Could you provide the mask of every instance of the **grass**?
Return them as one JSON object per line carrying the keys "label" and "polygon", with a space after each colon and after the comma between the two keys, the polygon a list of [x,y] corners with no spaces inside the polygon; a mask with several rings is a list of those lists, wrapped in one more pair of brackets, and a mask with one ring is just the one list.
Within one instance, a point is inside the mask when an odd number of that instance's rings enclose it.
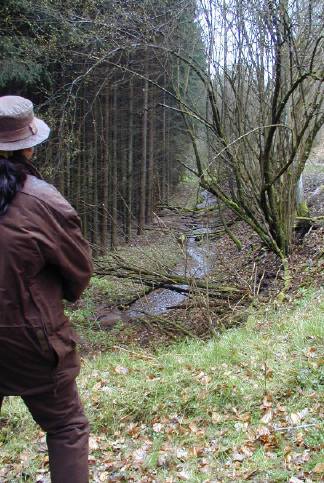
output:
{"label": "grass", "polygon": [[[218,337],[206,342],[189,340],[152,352],[130,347],[93,355],[84,359],[79,386],[92,429],[91,449],[92,481],[108,481],[108,475],[115,475],[116,481],[197,482],[226,481],[285,482],[294,477],[306,481],[320,481],[323,458],[323,428],[321,420],[321,400],[324,381],[323,367],[324,313],[323,290],[308,289],[300,292],[299,297],[290,307],[266,308],[251,313],[245,326],[225,331]],[[32,482],[41,469],[46,467],[46,460],[40,448],[43,436],[36,427],[19,399],[11,398],[3,407],[3,417],[9,421],[0,431],[0,453],[5,470],[0,470],[0,481],[23,481],[23,473],[30,476]]]}
{"label": "grass", "polygon": [[[124,278],[120,278],[109,275],[108,277],[102,276],[93,276],[89,286],[77,304],[66,304],[66,313],[88,348],[106,350],[112,347],[122,338],[121,333],[128,339],[131,335],[127,335],[127,331],[132,332],[131,328],[120,322],[108,333],[98,332],[99,325],[97,321],[97,312],[112,307],[126,305],[137,298],[144,296],[149,289],[143,284]],[[135,244],[118,248],[113,254],[101,259],[100,263],[108,267],[116,266],[112,255],[116,254],[129,264],[138,268],[148,269],[162,273],[166,273],[173,268],[183,255],[179,244],[171,233],[165,233],[157,238],[153,239],[148,235],[140,236]]]}

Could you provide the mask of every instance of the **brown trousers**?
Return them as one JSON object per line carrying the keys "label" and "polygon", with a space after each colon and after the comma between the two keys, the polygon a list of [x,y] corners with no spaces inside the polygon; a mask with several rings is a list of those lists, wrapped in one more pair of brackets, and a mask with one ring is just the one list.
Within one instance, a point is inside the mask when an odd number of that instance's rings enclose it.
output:
{"label": "brown trousers", "polygon": [[[46,393],[33,396],[22,396],[23,399],[34,419],[47,434],[47,441],[49,457],[49,462],[51,478],[52,483],[89,483],[88,466],[88,449],[89,429],[88,420],[84,414],[75,382],[63,383],[58,382],[54,392]],[[0,395],[0,411],[3,398]]]}

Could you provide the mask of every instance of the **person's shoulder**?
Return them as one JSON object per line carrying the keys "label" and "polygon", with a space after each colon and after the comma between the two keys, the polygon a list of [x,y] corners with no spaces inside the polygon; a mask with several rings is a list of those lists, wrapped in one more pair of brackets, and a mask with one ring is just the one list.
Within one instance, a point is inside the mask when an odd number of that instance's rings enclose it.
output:
{"label": "person's shoulder", "polygon": [[24,184],[23,188],[21,188],[20,192],[33,198],[42,204],[63,215],[68,216],[75,216],[76,214],[75,210],[56,188],[52,185],[34,176],[28,175]]}

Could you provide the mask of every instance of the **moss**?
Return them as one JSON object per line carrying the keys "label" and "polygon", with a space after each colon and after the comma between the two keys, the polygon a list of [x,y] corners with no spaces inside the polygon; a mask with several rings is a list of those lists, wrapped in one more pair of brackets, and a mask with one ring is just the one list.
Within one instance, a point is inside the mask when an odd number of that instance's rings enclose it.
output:
{"label": "moss", "polygon": [[302,217],[306,217],[309,216],[309,209],[307,205],[307,203],[304,199],[297,207],[297,215]]}

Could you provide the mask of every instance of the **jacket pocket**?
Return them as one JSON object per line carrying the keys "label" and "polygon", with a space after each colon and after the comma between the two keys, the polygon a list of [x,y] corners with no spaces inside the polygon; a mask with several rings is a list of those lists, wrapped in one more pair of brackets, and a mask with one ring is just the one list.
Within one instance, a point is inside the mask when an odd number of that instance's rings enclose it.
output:
{"label": "jacket pocket", "polygon": [[50,343],[48,337],[44,328],[37,328],[39,329],[35,329],[35,333],[38,343],[40,349],[42,354],[47,360],[53,364],[53,367],[56,367],[58,363],[58,356],[53,348]]}
{"label": "jacket pocket", "polygon": [[37,320],[42,320],[48,334],[54,333],[65,321],[64,309],[62,301],[62,289],[60,279],[56,276],[55,272],[48,270],[41,272],[37,277],[29,281],[30,304],[29,313],[30,319]]}
{"label": "jacket pocket", "polygon": [[56,371],[62,369],[71,365],[79,369],[80,364],[80,360],[79,355],[77,349],[77,344],[78,340],[76,335],[73,330],[69,325],[64,325],[59,331],[48,337],[49,343],[56,355],[57,359]]}

